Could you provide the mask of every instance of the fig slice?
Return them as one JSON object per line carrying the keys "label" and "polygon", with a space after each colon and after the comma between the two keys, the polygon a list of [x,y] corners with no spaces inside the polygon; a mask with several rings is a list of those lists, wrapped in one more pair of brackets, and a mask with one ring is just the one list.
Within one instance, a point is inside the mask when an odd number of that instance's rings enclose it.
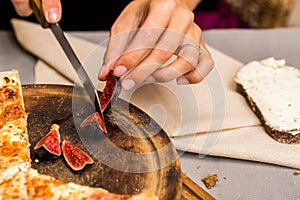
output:
{"label": "fig slice", "polygon": [[62,149],[63,155],[67,163],[73,170],[77,171],[81,170],[88,164],[93,164],[94,162],[92,158],[79,148],[72,144],[70,141],[64,140],[62,143]]}
{"label": "fig slice", "polygon": [[96,112],[90,115],[86,118],[84,119],[80,125],[82,127],[84,127],[91,123],[95,121],[99,127],[104,133],[105,134],[107,134],[107,130],[103,119],[101,117],[99,113],[100,112]]}
{"label": "fig slice", "polygon": [[52,124],[49,132],[40,140],[39,140],[37,144],[35,145],[34,150],[40,157],[51,156],[57,157],[61,155],[61,151],[60,142],[61,142],[59,130],[59,125],[55,124]]}
{"label": "fig slice", "polygon": [[116,100],[117,99],[111,99],[113,98],[115,93],[117,89],[118,83],[118,77],[115,76],[111,70],[108,75],[106,80],[106,84],[101,95],[100,100],[100,104],[102,112],[104,112],[110,103],[114,103],[112,102]]}
{"label": "fig slice", "polygon": [[[100,100],[100,109],[101,109],[103,113],[108,107],[112,103],[116,100],[115,97],[116,92],[120,93],[119,92],[121,91],[117,91],[119,82],[118,81],[118,77],[115,76],[111,70],[108,75],[106,80],[106,84],[101,95]],[[100,115],[99,112],[94,112],[86,118],[84,119],[80,125],[82,127],[84,127],[93,122],[96,122],[101,130],[105,133],[103,134],[107,134],[107,131],[104,120]]]}

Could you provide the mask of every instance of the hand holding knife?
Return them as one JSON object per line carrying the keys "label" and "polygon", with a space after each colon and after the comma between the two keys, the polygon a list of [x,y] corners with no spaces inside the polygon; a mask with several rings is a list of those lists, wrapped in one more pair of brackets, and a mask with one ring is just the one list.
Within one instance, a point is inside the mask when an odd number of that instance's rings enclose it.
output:
{"label": "hand holding knife", "polygon": [[97,112],[99,113],[100,121],[102,120],[103,124],[101,128],[104,133],[106,133],[106,129],[104,124],[104,120],[103,113],[100,106],[100,102],[97,90],[94,86],[87,73],[83,67],[80,61],[72,48],[72,47],[59,26],[58,23],[48,23],[45,18],[44,15],[42,8],[42,4],[41,0],[30,0],[30,3],[36,18],[40,24],[43,28],[50,28],[63,50],[73,67],[83,85],[84,88],[96,111]]}

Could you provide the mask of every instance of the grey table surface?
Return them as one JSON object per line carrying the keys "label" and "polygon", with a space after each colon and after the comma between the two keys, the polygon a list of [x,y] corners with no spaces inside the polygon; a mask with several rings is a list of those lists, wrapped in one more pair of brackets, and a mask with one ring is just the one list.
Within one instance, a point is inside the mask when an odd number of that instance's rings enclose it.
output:
{"label": "grey table surface", "polygon": [[[290,200],[295,199],[300,199],[300,175],[296,177],[293,173],[298,170],[285,167],[262,163],[235,159],[210,156],[204,156],[192,153],[184,152],[180,152],[180,159],[183,171],[202,187],[217,199],[236,199],[259,200],[266,199],[279,200],[286,199]],[[300,48],[300,28],[293,28],[274,29],[264,30],[233,29],[221,30],[211,30],[203,32],[203,38],[206,43],[240,61],[245,63],[254,60],[258,60],[269,56],[286,59],[287,64],[300,67],[300,60],[299,56]],[[14,37],[13,33],[5,31],[0,31],[0,71],[14,68],[19,70],[23,84],[34,83],[34,66],[37,59],[25,51],[19,46]],[[108,38],[108,32],[104,31],[97,31],[93,32],[69,32],[73,35],[90,41],[99,43]],[[217,185],[211,189],[207,189],[200,180],[209,174],[217,174],[219,178]]]}

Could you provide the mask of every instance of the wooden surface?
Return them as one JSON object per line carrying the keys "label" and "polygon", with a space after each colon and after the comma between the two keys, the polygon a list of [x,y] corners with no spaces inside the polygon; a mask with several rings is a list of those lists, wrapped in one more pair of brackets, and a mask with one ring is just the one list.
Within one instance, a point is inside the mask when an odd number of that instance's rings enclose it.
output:
{"label": "wooden surface", "polygon": [[[31,148],[32,167],[37,169],[41,173],[47,174],[64,181],[72,181],[80,184],[98,187],[102,187],[116,193],[129,194],[133,194],[138,193],[143,190],[148,190],[158,195],[160,199],[173,200],[181,198],[182,181],[180,164],[176,150],[166,134],[150,117],[140,110],[133,106],[119,99],[105,115],[105,121],[109,134],[106,136],[99,136],[95,124],[85,128],[79,127],[78,123],[91,113],[87,100],[81,98],[71,86],[49,85],[24,85],[23,89],[25,108],[28,113],[28,130],[30,138]],[[33,150],[34,145],[49,131],[50,127],[53,123],[58,124],[62,140],[67,139],[75,144],[87,153],[94,159],[95,163],[87,166],[81,171],[75,172],[68,166],[62,156],[54,159],[44,158],[39,157]]]}
{"label": "wooden surface", "polygon": [[216,199],[207,192],[207,191],[202,188],[187,176],[186,174],[182,173],[182,200],[214,200]]}

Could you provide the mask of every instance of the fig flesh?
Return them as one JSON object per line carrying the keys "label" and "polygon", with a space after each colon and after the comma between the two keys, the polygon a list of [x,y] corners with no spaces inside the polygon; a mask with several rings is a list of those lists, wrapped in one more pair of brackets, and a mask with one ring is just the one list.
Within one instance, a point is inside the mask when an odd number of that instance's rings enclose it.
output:
{"label": "fig flesh", "polygon": [[[114,95],[117,91],[118,81],[118,77],[115,76],[111,70],[108,75],[106,80],[106,84],[101,95],[100,100],[100,108],[102,111],[103,112],[110,106],[111,106],[112,101],[113,101],[117,100],[112,98],[114,98]],[[104,120],[97,111],[87,117],[88,118],[84,119],[80,125],[82,127],[84,127],[93,122],[96,122],[101,130],[105,133],[103,134],[107,134],[107,131]]]}
{"label": "fig flesh", "polygon": [[92,158],[79,148],[74,145],[70,142],[66,140],[65,139],[62,143],[62,149],[63,155],[67,163],[73,170],[77,171],[81,170],[88,164],[93,164],[94,162]]}
{"label": "fig flesh", "polygon": [[57,157],[61,155],[61,151],[60,142],[61,142],[59,130],[59,125],[56,124],[52,124],[49,132],[35,145],[34,150],[40,157],[44,157],[49,156]]}
{"label": "fig flesh", "polygon": [[107,134],[107,130],[103,119],[101,117],[99,113],[100,112],[96,112],[90,115],[85,119],[83,121],[80,125],[82,127],[84,127],[88,125],[93,122],[96,122],[99,127],[104,133],[105,134]]}
{"label": "fig flesh", "polygon": [[110,71],[108,75],[106,80],[106,84],[101,95],[100,100],[100,104],[102,112],[104,112],[108,106],[110,104],[113,97],[116,91],[118,82],[118,78],[114,75],[112,71]]}

